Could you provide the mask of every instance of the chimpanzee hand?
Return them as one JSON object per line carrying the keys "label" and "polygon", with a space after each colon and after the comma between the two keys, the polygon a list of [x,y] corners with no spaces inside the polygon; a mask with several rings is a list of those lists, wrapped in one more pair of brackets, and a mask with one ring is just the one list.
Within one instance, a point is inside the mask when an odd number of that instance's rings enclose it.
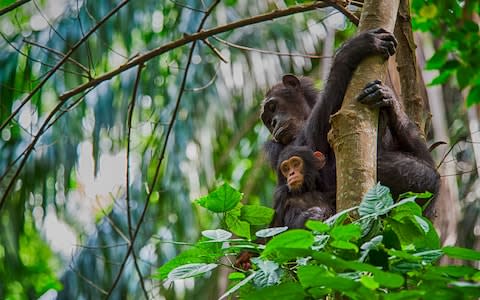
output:
{"label": "chimpanzee hand", "polygon": [[311,219],[312,220],[318,220],[323,221],[332,216],[335,212],[332,208],[326,207],[328,206],[322,207],[314,206],[303,212],[302,211],[302,216],[307,220]]}
{"label": "chimpanzee hand", "polygon": [[360,62],[360,61],[369,56],[375,55],[379,55],[386,59],[395,54],[397,44],[398,44],[393,34],[382,28],[378,28],[363,32],[345,43],[338,51],[335,58],[336,63],[343,63],[354,69]]}
{"label": "chimpanzee hand", "polygon": [[389,107],[393,105],[396,100],[392,90],[387,86],[382,84],[381,80],[376,80],[369,83],[365,86],[363,90],[357,97],[357,101],[364,104],[374,108]]}

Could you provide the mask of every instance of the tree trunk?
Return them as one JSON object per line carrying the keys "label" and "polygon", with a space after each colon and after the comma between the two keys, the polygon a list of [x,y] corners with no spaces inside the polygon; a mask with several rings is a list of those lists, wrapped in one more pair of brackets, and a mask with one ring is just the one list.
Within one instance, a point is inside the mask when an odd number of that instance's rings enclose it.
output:
{"label": "tree trunk", "polygon": [[412,29],[410,11],[410,0],[401,0],[398,11],[394,34],[398,41],[396,56],[397,70],[398,70],[401,87],[401,97],[404,107],[406,113],[409,117],[420,129],[425,140],[425,134],[428,130],[427,125],[431,117],[428,107],[428,102],[426,93],[421,94],[420,90],[425,90],[425,87],[420,70],[419,70],[415,54],[416,48]]}
{"label": "tree trunk", "polygon": [[[332,129],[329,133],[329,141],[335,151],[337,170],[337,211],[341,211],[359,204],[363,196],[376,182],[377,138],[378,116],[378,110],[373,110],[357,102],[355,98],[367,83],[376,79],[385,81],[386,75],[386,64],[381,57],[371,57],[366,59],[359,65],[352,78],[343,103],[341,109],[330,118]],[[399,0],[386,1],[378,0],[365,0],[359,25],[359,31],[380,27],[393,31],[399,4]]]}

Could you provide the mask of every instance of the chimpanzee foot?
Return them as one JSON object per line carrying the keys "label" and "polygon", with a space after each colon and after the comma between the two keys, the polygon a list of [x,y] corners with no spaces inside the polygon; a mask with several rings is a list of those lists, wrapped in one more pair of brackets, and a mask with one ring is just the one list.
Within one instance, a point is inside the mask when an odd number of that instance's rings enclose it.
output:
{"label": "chimpanzee foot", "polygon": [[391,106],[395,100],[395,97],[392,90],[387,86],[382,84],[381,80],[376,80],[371,82],[366,85],[361,93],[357,96],[357,100],[361,103],[369,106],[374,108],[387,107]]}

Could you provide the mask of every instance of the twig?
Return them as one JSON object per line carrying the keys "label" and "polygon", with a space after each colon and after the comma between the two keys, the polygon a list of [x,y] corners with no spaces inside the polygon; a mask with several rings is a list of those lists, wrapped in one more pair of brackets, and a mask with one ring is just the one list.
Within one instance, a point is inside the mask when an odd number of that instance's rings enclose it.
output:
{"label": "twig", "polygon": [[[106,297],[108,299],[111,295],[114,289],[118,283],[129,256],[133,249],[137,236],[147,212],[150,201],[152,195],[160,173],[160,168],[164,158],[170,134],[171,134],[176,117],[179,109],[181,97],[182,97],[185,86],[189,68],[191,64],[196,42],[193,42],[189,53],[184,74],[170,122],[166,133],[159,160],[156,166],[155,172],[148,191],[143,210],[141,214],[134,232],[131,239],[131,242],[119,271]],[[203,17],[199,25],[197,32],[201,31],[206,21],[210,14],[220,1],[221,0],[216,0],[209,8]]]}
{"label": "twig", "polygon": [[219,50],[213,45],[210,43],[208,39],[203,39],[205,40],[202,40],[212,51],[217,57],[225,63],[228,63],[227,59],[223,57]]}
{"label": "twig", "polygon": [[356,16],[349,10],[344,6],[337,1],[327,0],[326,0],[331,6],[335,8],[343,14],[353,23],[357,26],[359,25],[359,18]]}
{"label": "twig", "polygon": [[[119,10],[129,2],[129,0],[125,0],[120,3],[113,9],[103,18],[84,36],[68,51],[65,55],[46,75],[42,80],[26,97],[20,104],[7,118],[0,126],[0,132],[4,129],[13,117],[17,115],[18,113],[23,107],[33,96],[37,92],[41,89],[46,82],[67,60],[73,53],[77,49],[102,25]],[[1,210],[1,203],[0,208]]]}
{"label": "twig", "polygon": [[[126,172],[126,200],[127,212],[128,232],[131,242],[133,239],[133,232],[131,216],[130,199],[130,157],[131,135],[132,120],[138,89],[139,81],[140,83],[141,72],[144,65],[139,65],[132,95],[131,101],[128,107],[127,118],[127,142],[126,165],[127,163]],[[142,273],[138,263],[137,256],[134,247],[132,247],[132,254],[135,266],[145,298],[149,300]]]}
{"label": "twig", "polygon": [[268,54],[280,56],[296,57],[313,58],[324,58],[324,56],[314,55],[295,53],[286,53],[274,51],[265,50],[261,49],[248,47],[232,43],[222,39],[215,36],[213,36],[213,38],[222,43],[233,48],[255,52],[258,52],[264,54]]}
{"label": "twig", "polygon": [[31,1],[32,0],[20,0],[0,10],[0,16],[1,16],[17,8],[22,5]]}
{"label": "twig", "polygon": [[145,62],[166,52],[194,41],[206,39],[211,36],[239,28],[291,15],[329,6],[332,2],[319,1],[306,5],[300,5],[274,11],[234,22],[207,30],[203,30],[189,35],[184,35],[183,38],[179,39],[154,49],[127,62],[123,65],[117,68],[83,84],[60,95],[60,100],[65,100],[81,92],[90,87],[96,86],[102,82],[108,80],[121,73],[129,69]]}
{"label": "twig", "polygon": [[[33,41],[28,40],[24,38],[23,41],[24,42],[26,43],[40,48],[51,52],[61,57],[63,57],[66,55],[65,54],[57,50],[40,44]],[[68,58],[68,62],[69,61],[80,68],[82,70],[88,74],[91,78],[90,74],[90,70],[88,69],[79,62],[76,60],[72,58]]]}

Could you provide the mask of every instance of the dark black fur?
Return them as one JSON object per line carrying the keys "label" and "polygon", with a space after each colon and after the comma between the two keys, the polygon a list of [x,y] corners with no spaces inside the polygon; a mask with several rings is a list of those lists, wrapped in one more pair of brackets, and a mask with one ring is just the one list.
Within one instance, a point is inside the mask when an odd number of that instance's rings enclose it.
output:
{"label": "dark black fur", "polygon": [[280,163],[294,156],[298,156],[303,159],[304,165],[304,181],[300,190],[294,191],[290,191],[286,183],[278,183],[274,195],[274,201],[275,217],[272,223],[272,227],[283,226],[287,226],[290,228],[303,228],[305,223],[309,219],[324,220],[331,216],[335,213],[335,193],[323,193],[318,190],[322,182],[320,174],[315,166],[317,165],[317,159],[310,148],[303,146],[288,146],[281,152],[276,170],[280,175]]}
{"label": "dark black fur", "polygon": [[[306,78],[296,79],[292,75],[284,77],[283,82],[276,85],[268,92],[262,110],[261,118],[275,138],[265,144],[265,150],[272,167],[276,167],[280,153],[287,145],[306,145],[311,149],[320,151],[326,156],[326,165],[319,171],[320,180],[317,190],[323,193],[336,193],[335,155],[326,137],[330,128],[329,117],[340,109],[348,84],[355,69],[361,60],[370,55],[382,55],[386,59],[395,52],[396,42],[391,34],[382,29],[376,29],[361,34],[344,44],[336,54],[331,71],[322,95],[314,90],[311,79]],[[394,197],[406,191],[421,192],[429,191],[436,194],[439,188],[439,177],[426,144],[422,139],[418,128],[403,111],[390,90],[378,82],[367,85],[359,97],[360,102],[381,108],[380,128],[378,146],[377,176],[379,181],[390,188]],[[283,177],[278,173],[279,184],[285,183]]]}

